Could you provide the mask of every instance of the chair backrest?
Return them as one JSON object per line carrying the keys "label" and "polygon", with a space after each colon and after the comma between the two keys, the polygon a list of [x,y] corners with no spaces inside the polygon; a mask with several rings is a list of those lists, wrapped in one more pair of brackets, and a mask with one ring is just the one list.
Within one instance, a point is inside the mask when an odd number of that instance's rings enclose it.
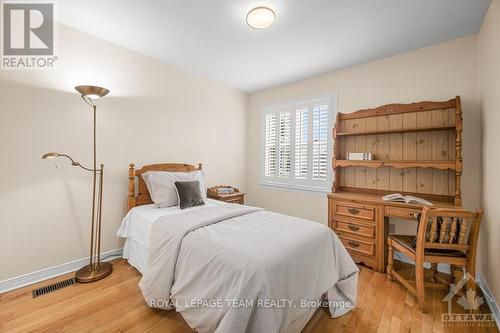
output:
{"label": "chair backrest", "polygon": [[432,208],[424,207],[421,216],[417,234],[417,248],[422,250],[426,249],[457,250],[469,254],[473,253],[475,256],[479,234],[479,230],[481,219],[483,214],[483,210],[479,210],[474,212],[457,209],[450,209]]}

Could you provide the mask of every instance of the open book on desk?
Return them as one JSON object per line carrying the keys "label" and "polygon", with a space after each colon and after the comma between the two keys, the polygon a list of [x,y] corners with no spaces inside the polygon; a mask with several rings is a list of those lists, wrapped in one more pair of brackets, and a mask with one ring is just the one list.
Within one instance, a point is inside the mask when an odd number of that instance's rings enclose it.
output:
{"label": "open book on desk", "polygon": [[389,194],[381,198],[385,201],[398,202],[405,202],[409,204],[417,204],[429,206],[433,206],[433,204],[425,199],[409,195],[405,196],[399,193],[395,193],[393,194]]}

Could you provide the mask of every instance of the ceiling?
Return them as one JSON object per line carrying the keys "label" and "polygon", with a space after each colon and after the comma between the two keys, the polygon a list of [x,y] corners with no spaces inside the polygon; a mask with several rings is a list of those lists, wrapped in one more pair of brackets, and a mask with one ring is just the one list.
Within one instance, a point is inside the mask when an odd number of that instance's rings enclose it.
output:
{"label": "ceiling", "polygon": [[[491,0],[270,0],[264,3],[246,0],[77,0],[58,0],[59,16],[63,24],[130,49],[244,92],[253,92],[320,74],[446,41],[478,32]],[[277,16],[276,23],[266,30],[257,30],[247,27],[245,19],[246,13],[256,4],[266,4],[275,9]]]}

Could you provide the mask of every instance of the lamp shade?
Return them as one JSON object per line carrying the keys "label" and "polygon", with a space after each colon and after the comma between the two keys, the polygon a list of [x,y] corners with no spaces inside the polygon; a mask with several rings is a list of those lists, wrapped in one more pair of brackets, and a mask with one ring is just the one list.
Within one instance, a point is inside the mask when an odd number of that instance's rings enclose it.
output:
{"label": "lamp shade", "polygon": [[95,99],[106,96],[109,92],[109,90],[105,88],[96,86],[84,85],[80,85],[82,86],[76,86],[75,88],[81,95],[86,96],[92,99]]}
{"label": "lamp shade", "polygon": [[48,159],[55,158],[60,156],[60,154],[56,152],[49,152],[45,154],[42,157],[42,159]]}

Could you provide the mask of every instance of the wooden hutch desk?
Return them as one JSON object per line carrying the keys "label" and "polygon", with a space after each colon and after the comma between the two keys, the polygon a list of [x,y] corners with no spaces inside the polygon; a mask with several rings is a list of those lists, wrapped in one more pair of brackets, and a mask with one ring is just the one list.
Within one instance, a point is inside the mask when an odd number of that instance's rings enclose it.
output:
{"label": "wooden hutch desk", "polygon": [[[462,112],[459,96],[454,99],[443,102],[424,102],[409,104],[392,104],[347,114],[338,113],[334,130],[334,153],[333,158],[334,180],[332,191],[328,196],[328,223],[335,231],[355,261],[360,262],[381,272],[385,270],[387,259],[387,250],[388,218],[393,217],[406,220],[415,221],[414,214],[421,211],[421,205],[382,201],[382,196],[391,193],[408,194],[424,198],[432,202],[435,208],[461,207],[462,141]],[[376,160],[368,161],[346,160],[348,152],[366,152],[374,154]]]}

